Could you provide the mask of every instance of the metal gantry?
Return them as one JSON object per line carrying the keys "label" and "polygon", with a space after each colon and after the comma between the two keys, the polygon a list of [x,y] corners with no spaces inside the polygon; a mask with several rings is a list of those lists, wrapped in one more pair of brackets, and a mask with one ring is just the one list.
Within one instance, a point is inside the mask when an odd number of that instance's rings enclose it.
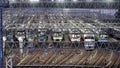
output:
{"label": "metal gantry", "polygon": [[[34,1],[32,4],[30,0],[21,0],[23,1],[19,0],[21,1],[17,0],[12,1],[14,0],[10,0],[9,2],[11,3],[9,4],[16,8],[17,7],[34,7],[32,6],[39,7],[45,7],[49,8],[49,7],[53,8],[57,7],[58,8],[65,8],[63,7],[70,8],[120,8],[118,7],[119,5],[118,1],[120,0],[112,0],[112,2],[107,1],[109,0],[103,0],[105,1],[101,0],[99,1],[97,0],[89,0],[91,1],[87,0],[83,1],[85,0],[77,0],[77,2],[75,2],[72,0],[62,0],[64,1],[60,0],[53,0],[55,1],[49,0],[39,0],[41,1],[38,0],[38,1],[34,3]],[[102,5],[99,5],[100,4]],[[89,6],[90,5],[92,6]]]}
{"label": "metal gantry", "polygon": [[13,68],[13,62],[12,61],[13,57],[11,56],[7,56],[9,57],[6,57],[5,61],[6,59],[5,63],[6,61],[6,66],[4,67],[9,68]]}

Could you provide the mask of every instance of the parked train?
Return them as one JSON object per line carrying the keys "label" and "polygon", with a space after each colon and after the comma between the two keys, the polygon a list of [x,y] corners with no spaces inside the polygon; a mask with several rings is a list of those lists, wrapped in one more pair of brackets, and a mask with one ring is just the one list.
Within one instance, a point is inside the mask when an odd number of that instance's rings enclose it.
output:
{"label": "parked train", "polygon": [[69,29],[69,37],[71,42],[79,42],[83,40],[81,40],[82,36],[81,34],[82,32],[77,29]]}
{"label": "parked train", "polygon": [[76,33],[71,33],[73,34],[69,34],[70,40],[70,41],[75,42],[75,41],[80,42],[81,40],[81,35]]}
{"label": "parked train", "polygon": [[108,42],[109,38],[108,34],[105,32],[101,33],[98,35],[98,42]]}
{"label": "parked train", "polygon": [[63,35],[63,34],[59,32],[55,32],[52,36],[54,41],[62,41],[64,36]]}
{"label": "parked train", "polygon": [[84,46],[86,50],[91,50],[95,49],[95,34],[91,33],[87,33],[83,35],[84,41]]}
{"label": "parked train", "polygon": [[[84,46],[86,50],[91,50],[95,49],[95,43],[98,42],[108,42],[109,38],[109,35],[105,32],[100,32],[97,34],[93,33],[95,32],[88,29],[88,32],[80,33],[82,32],[77,32],[69,33],[68,36],[70,40],[69,41],[74,42],[78,41],[76,42],[84,42]],[[37,32],[38,34],[33,35],[35,34],[32,34],[29,36],[30,33],[27,34],[27,32],[26,34],[25,32],[26,36],[28,43],[30,42],[34,42],[35,35],[37,39],[39,41],[47,41],[48,37],[46,33],[46,31],[41,31]],[[64,33],[62,31],[56,32],[55,31],[51,33],[54,33],[51,35],[52,39],[50,40],[55,41],[60,41],[60,42],[64,40]],[[24,40],[23,34],[24,35],[24,30],[23,32],[21,31],[17,31],[17,35],[16,36],[19,40],[19,37],[23,37]],[[14,41],[13,38],[13,36],[11,34],[11,33],[7,35],[6,38],[6,39],[10,41]],[[27,43],[22,42],[25,44]]]}
{"label": "parked train", "polygon": [[38,36],[39,41],[46,41],[47,39],[47,34],[46,36],[45,32],[41,32]]}

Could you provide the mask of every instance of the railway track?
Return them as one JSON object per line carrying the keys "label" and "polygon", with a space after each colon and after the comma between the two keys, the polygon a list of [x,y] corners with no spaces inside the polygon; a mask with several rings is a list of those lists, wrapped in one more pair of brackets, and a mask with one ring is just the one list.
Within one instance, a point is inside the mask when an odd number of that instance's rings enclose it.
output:
{"label": "railway track", "polygon": [[88,57],[93,53],[90,52],[86,52],[84,56],[83,56],[81,60],[78,60],[80,61],[76,64],[79,65],[83,64]]}
{"label": "railway track", "polygon": [[[58,65],[61,62],[61,60],[63,60],[63,58],[66,58],[69,54],[71,54],[72,51],[67,52],[66,50],[64,50],[63,51],[61,49],[55,59],[53,59],[53,61],[52,61],[52,65]],[[63,61],[62,62],[63,62]]]}
{"label": "railway track", "polygon": [[35,56],[31,59],[29,61],[27,64],[28,65],[32,64],[37,57],[38,56],[40,55],[38,54],[42,52],[40,51],[38,51],[38,53],[34,55]]}
{"label": "railway track", "polygon": [[74,56],[74,53],[73,52],[70,54],[57,64],[64,65],[65,62],[70,59]]}
{"label": "railway track", "polygon": [[[81,60],[85,54],[85,51],[83,50],[79,50],[79,52],[77,53],[70,59],[65,62],[66,65],[72,65],[70,64],[74,65],[78,63],[80,59]],[[76,52],[77,52],[77,51],[76,50]]]}
{"label": "railway track", "polygon": [[108,57],[108,64],[105,66],[111,68],[116,66],[114,65],[116,62],[118,58],[119,57],[117,53],[112,51],[110,57]]}
{"label": "railway track", "polygon": [[31,55],[28,55],[21,60],[18,64],[18,65],[22,65],[20,64],[25,65],[30,62],[30,61],[32,58],[33,60],[36,55],[36,53],[37,55],[39,51],[35,50],[37,51],[32,52]]}
{"label": "railway track", "polygon": [[100,60],[99,59],[102,55],[104,51],[103,51],[99,49],[97,50],[96,51],[92,56],[91,54],[90,59],[88,58],[89,61],[86,63],[93,65],[95,65],[96,62]]}
{"label": "railway track", "polygon": [[117,67],[115,68],[119,68],[120,66],[119,67],[120,63],[120,52],[118,55],[118,58],[115,64],[113,64]]}
{"label": "railway track", "polygon": [[104,66],[105,64],[105,57],[107,56],[108,52],[107,50],[103,50],[106,52],[103,52],[101,56],[100,56],[98,60],[95,64],[96,65]]}
{"label": "railway track", "polygon": [[52,66],[56,65],[54,66],[59,65],[57,66],[64,65],[62,66],[67,65],[79,65],[77,66],[81,65],[96,66],[102,66],[111,68],[114,67],[119,67],[120,61],[120,53],[119,53],[112,51],[100,49],[97,49],[93,51],[88,51],[80,49],[62,49],[58,50],[39,50],[32,52],[33,55],[26,56],[28,57],[24,59],[26,60],[21,60],[18,64],[18,66],[25,65],[34,65],[32,66],[36,65],[40,66],[44,65],[43,66],[47,65],[45,66],[54,65]]}
{"label": "railway track", "polygon": [[[120,62],[119,57],[120,56],[117,52],[116,54],[116,57],[114,61],[115,61],[112,66],[113,67],[117,67],[117,64],[115,64]],[[118,62],[118,60],[119,60],[119,61]]]}
{"label": "railway track", "polygon": [[37,58],[38,56],[39,58],[39,54],[43,54],[43,52],[41,51],[39,51],[38,54],[37,53],[33,59],[31,59],[31,61],[27,64],[29,65],[35,63],[35,61]]}

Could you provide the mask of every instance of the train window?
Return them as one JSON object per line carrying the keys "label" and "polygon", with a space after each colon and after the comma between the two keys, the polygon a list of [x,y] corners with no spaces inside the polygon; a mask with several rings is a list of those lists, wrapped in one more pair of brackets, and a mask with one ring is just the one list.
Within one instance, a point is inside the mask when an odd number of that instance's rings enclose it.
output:
{"label": "train window", "polygon": [[106,35],[100,35],[100,37],[104,38],[108,38],[108,36]]}
{"label": "train window", "polygon": [[44,35],[44,32],[40,32],[39,36],[40,35]]}
{"label": "train window", "polygon": [[23,31],[18,31],[17,34],[19,36],[25,35],[25,32]]}
{"label": "train window", "polygon": [[62,34],[60,33],[56,33],[53,35],[57,37],[58,36],[62,36]]}
{"label": "train window", "polygon": [[85,37],[85,39],[94,39],[94,37],[88,36],[89,37]]}
{"label": "train window", "polygon": [[72,37],[77,37],[75,38],[81,37],[79,35],[75,34],[73,34]]}

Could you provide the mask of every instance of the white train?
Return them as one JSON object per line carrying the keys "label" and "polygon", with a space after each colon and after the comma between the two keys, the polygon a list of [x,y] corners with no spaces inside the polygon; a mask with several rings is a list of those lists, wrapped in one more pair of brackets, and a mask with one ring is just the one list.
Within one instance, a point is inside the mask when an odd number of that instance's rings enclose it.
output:
{"label": "white train", "polygon": [[75,42],[75,41],[80,42],[81,40],[81,35],[79,34],[73,33],[69,35],[70,39],[70,41]]}
{"label": "white train", "polygon": [[93,34],[84,34],[83,39],[84,37],[84,46],[86,50],[91,50],[95,49],[95,35]]}
{"label": "white train", "polygon": [[59,32],[57,32],[53,34],[53,40],[56,41],[62,41],[63,39],[63,34]]}

